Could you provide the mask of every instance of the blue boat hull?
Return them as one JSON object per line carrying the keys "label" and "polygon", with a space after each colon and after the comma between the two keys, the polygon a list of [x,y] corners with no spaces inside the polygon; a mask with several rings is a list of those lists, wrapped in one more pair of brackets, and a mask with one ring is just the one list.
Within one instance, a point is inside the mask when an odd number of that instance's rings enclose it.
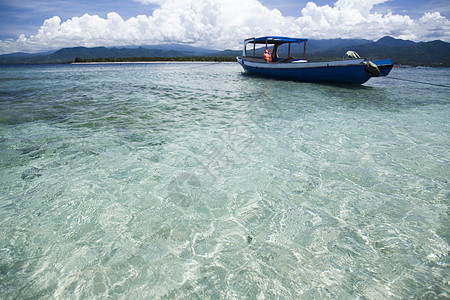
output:
{"label": "blue boat hull", "polygon": [[[325,62],[324,66],[304,67],[297,67],[296,64],[292,64],[292,68],[286,67],[277,67],[275,64],[265,67],[263,63],[256,66],[250,66],[246,61],[238,57],[238,61],[246,72],[270,78],[290,80],[305,82],[320,83],[333,83],[356,84],[362,84],[368,81],[372,77],[376,77],[367,71],[367,67],[363,63],[332,66],[328,66]],[[380,76],[386,76],[392,68],[392,64],[390,59],[386,60],[380,60],[374,62],[380,70]]]}
{"label": "blue boat hull", "polygon": [[380,60],[374,60],[373,62],[376,64],[380,71],[380,76],[386,76],[389,74],[393,67],[393,64],[391,59],[382,59]]}
{"label": "blue boat hull", "polygon": [[372,76],[366,72],[363,65],[355,66],[331,67],[314,68],[292,69],[267,69],[243,65],[244,70],[253,74],[278,79],[282,79],[306,82],[341,83],[362,84],[368,81]]}

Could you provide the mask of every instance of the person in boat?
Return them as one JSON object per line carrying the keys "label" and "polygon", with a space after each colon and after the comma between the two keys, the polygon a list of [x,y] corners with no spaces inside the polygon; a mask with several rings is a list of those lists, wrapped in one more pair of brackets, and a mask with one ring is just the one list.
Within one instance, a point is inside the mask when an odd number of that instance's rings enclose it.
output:
{"label": "person in boat", "polygon": [[263,55],[264,59],[269,63],[273,62],[272,61],[272,58],[270,49],[265,49],[265,51]]}

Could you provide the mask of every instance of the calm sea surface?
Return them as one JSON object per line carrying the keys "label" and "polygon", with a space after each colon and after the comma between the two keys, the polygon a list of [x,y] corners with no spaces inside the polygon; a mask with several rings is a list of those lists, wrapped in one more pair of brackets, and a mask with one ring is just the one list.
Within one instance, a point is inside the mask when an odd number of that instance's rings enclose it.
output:
{"label": "calm sea surface", "polygon": [[374,78],[362,86],[336,86],[271,80],[245,75],[237,63],[14,66],[0,67],[0,294],[3,299],[27,298],[224,299],[352,299],[449,298],[450,294],[449,250],[450,236],[450,69],[394,69],[388,78]]}

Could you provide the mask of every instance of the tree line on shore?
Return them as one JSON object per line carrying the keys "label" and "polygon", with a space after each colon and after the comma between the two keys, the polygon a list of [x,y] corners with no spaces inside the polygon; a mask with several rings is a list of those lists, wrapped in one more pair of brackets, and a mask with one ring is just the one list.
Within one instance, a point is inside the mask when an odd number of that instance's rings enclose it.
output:
{"label": "tree line on shore", "polygon": [[[236,62],[235,57],[242,55],[242,50],[214,50],[176,44],[160,45],[116,48],[98,47],[89,48],[85,47],[79,47],[63,48],[51,53],[13,53],[0,55],[0,65],[9,64],[53,64],[78,63],[103,63],[138,62],[187,62],[191,61],[202,62]],[[387,36],[375,42],[363,39],[346,39],[308,40],[306,58],[310,61],[340,60],[349,49],[355,51],[362,57],[369,59],[391,58],[395,64],[417,66],[450,67],[450,43],[441,41],[419,42],[397,39]],[[262,57],[264,46],[260,49],[256,49],[256,53]],[[294,57],[303,57],[303,51],[299,56],[294,53]]]}
{"label": "tree line on shore", "polygon": [[125,57],[95,58],[86,58],[88,59],[77,57],[74,59],[73,63],[109,63],[132,62],[189,62],[193,61],[198,62],[236,62],[236,57],[218,56],[190,56],[188,57]]}

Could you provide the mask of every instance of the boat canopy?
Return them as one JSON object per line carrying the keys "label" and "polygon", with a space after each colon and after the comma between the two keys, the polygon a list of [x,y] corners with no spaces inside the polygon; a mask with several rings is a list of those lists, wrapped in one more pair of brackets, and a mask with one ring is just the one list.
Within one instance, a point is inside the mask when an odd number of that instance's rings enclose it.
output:
{"label": "boat canopy", "polygon": [[266,36],[262,37],[257,37],[249,38],[244,40],[244,45],[242,57],[247,57],[247,44],[253,44],[253,57],[257,56],[256,55],[256,44],[261,44],[265,45],[265,49],[267,49],[269,45],[273,45],[272,57],[278,57],[277,50],[280,45],[285,44],[289,44],[288,53],[288,57],[290,60],[294,59],[290,57],[291,49],[291,44],[297,44],[295,43],[301,44],[303,41],[303,60],[306,56],[306,45],[307,39],[299,38],[294,38],[278,36]]}
{"label": "boat canopy", "polygon": [[250,38],[245,40],[246,43],[265,44],[274,44],[293,43],[297,43],[306,42],[307,40],[308,39],[295,38],[276,36],[263,36],[265,37],[261,37],[255,38],[256,37]]}

